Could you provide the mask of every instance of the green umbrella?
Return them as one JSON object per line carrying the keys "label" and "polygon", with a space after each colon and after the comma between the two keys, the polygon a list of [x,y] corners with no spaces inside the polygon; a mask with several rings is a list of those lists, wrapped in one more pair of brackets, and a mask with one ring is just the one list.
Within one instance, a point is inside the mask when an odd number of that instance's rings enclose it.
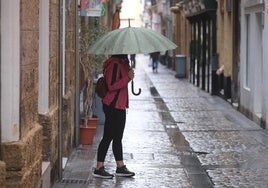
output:
{"label": "green umbrella", "polygon": [[160,52],[174,49],[178,46],[172,42],[166,37],[156,32],[151,29],[131,27],[126,27],[128,28],[124,28],[111,31],[106,34],[89,47],[87,51],[90,54],[106,54],[110,55],[119,54],[138,54],[145,53]]}
{"label": "green umbrella", "polygon": [[[99,39],[93,44],[89,46],[87,52],[90,54],[106,54],[110,55],[121,54],[136,54],[145,53],[160,52],[174,49],[178,46],[172,42],[166,37],[156,32],[151,29],[131,27],[124,28],[115,30],[109,32]],[[132,80],[132,93],[135,95],[140,95],[141,91],[140,87],[138,93],[134,92],[134,84]]]}

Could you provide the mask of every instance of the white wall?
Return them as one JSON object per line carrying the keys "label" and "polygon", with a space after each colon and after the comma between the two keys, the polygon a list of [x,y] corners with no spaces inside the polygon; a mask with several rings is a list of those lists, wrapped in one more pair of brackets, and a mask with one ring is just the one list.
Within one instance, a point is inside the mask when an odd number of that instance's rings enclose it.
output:
{"label": "white wall", "polygon": [[47,114],[49,110],[49,1],[40,1],[39,4],[39,16],[40,20],[39,25],[39,81],[38,112],[41,114]]}
{"label": "white wall", "polygon": [[[250,1],[244,0],[246,1],[241,1],[241,59],[241,72],[240,76],[241,82],[240,89],[241,93],[240,100],[240,105],[244,108],[251,112],[256,117],[266,117],[267,102],[265,102],[267,97],[267,87],[268,86],[264,87],[265,83],[267,84],[267,67],[267,35],[267,26],[265,27],[264,21],[265,15],[267,19],[267,12],[263,15],[263,7],[262,1],[255,1],[255,5]],[[249,24],[249,32],[247,35],[246,20],[246,15],[250,15]],[[247,57],[248,59],[249,70],[247,73],[246,67]],[[247,75],[249,79],[247,86],[246,84],[246,79]],[[247,51],[247,39],[249,47]]]}
{"label": "white wall", "polygon": [[263,60],[264,64],[263,73],[263,86],[262,86],[264,90],[263,95],[264,95],[264,99],[263,112],[264,112],[263,117],[266,121],[267,124],[268,120],[268,0],[265,0],[264,18],[264,33],[263,31],[264,37],[263,47],[264,53]]}
{"label": "white wall", "polygon": [[19,113],[20,105],[19,107],[20,89],[20,0],[15,0],[9,1],[1,1],[1,138],[2,142],[19,141],[19,132],[20,128],[19,121]]}

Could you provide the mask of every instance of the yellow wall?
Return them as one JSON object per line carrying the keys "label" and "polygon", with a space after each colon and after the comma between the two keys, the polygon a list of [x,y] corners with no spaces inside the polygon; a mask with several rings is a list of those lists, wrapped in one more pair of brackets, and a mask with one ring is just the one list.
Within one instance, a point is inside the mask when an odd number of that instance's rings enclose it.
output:
{"label": "yellow wall", "polygon": [[178,46],[175,51],[175,54],[179,54],[186,55],[187,59],[186,71],[187,76],[187,78],[190,71],[190,50],[189,52],[190,47],[191,33],[189,21],[187,20],[183,11],[184,10],[179,10],[181,11],[175,12],[174,11],[175,21],[176,22],[174,30],[175,34],[175,42],[177,45]]}
{"label": "yellow wall", "polygon": [[[226,0],[218,0],[218,3],[219,7],[217,11],[217,27],[218,25],[217,34],[217,51],[219,55],[219,66],[224,65],[224,76],[227,77],[232,75],[232,55],[233,49],[232,40],[233,42],[232,35],[232,14],[231,12],[227,12],[225,7],[226,5]],[[222,2],[224,3],[220,3],[220,1]]]}

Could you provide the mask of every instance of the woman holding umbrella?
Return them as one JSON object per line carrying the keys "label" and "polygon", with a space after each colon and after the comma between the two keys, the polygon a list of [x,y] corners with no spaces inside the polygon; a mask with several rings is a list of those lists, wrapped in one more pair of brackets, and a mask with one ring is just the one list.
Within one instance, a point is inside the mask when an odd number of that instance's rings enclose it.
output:
{"label": "woman holding umbrella", "polygon": [[105,75],[108,86],[108,94],[103,99],[103,107],[105,115],[104,135],[98,148],[97,160],[97,166],[93,173],[93,177],[110,178],[114,176],[105,171],[104,166],[104,161],[111,141],[113,141],[113,151],[117,165],[116,175],[121,176],[130,177],[135,175],[135,173],[129,171],[124,164],[122,150],[122,142],[121,142],[125,126],[126,116],[126,108],[128,108],[128,92],[127,85],[131,80],[132,92],[135,96],[141,94],[141,89],[136,93],[133,85],[134,72],[130,68],[127,55],[113,55],[114,54],[129,54],[150,53],[158,51],[164,51],[174,49],[178,46],[172,42],[167,38],[160,34],[150,29],[130,27],[130,20],[129,23],[129,27],[115,30],[109,32],[97,40],[88,48],[87,52],[90,54],[105,54],[112,55],[107,61],[105,65]]}
{"label": "woman holding umbrella", "polygon": [[112,142],[112,149],[116,162],[117,166],[116,173],[117,176],[130,177],[136,174],[127,169],[123,161],[122,139],[124,131],[126,119],[126,110],[129,104],[128,88],[128,84],[134,77],[134,71],[130,68],[129,64],[128,55],[112,55],[104,64],[105,75],[105,79],[108,87],[108,92],[103,99],[103,108],[105,115],[105,121],[103,137],[100,143],[98,148],[97,159],[97,165],[93,173],[94,177],[104,178],[106,179],[113,178],[113,175],[107,172],[104,167],[104,163],[105,159],[110,143]]}

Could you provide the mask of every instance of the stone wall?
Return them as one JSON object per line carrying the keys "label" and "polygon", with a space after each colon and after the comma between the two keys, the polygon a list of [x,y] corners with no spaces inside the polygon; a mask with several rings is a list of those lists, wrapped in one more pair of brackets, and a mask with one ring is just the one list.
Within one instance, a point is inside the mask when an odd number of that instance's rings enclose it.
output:
{"label": "stone wall", "polygon": [[41,174],[42,154],[41,156],[42,150],[42,128],[39,124],[35,124],[33,127],[24,138],[17,142],[2,143],[2,159],[6,164],[6,187],[15,188],[17,187],[22,188],[37,188],[41,186]]}
{"label": "stone wall", "polygon": [[[50,47],[49,51],[50,57],[49,61],[50,65],[49,88],[49,113],[45,115],[39,115],[39,123],[44,127],[43,161],[49,161],[51,166],[51,181],[54,182],[58,178],[59,166],[58,140],[59,136],[58,134],[59,120],[59,84],[59,70],[60,50],[59,52],[60,36],[59,25],[60,21],[59,6],[60,6],[59,1],[51,0],[50,3],[49,21],[50,29],[49,28],[50,36]],[[68,157],[74,146],[74,125],[75,99],[74,95],[75,83],[75,0],[71,0],[70,6],[66,4],[66,19],[65,52],[65,87],[63,88],[64,92],[62,108],[63,119],[62,132],[62,157]]]}
{"label": "stone wall", "polygon": [[58,76],[59,56],[59,39],[60,41],[59,32],[59,22],[60,24],[59,17],[59,1],[54,0],[50,0],[49,20],[49,24],[50,30],[49,28],[50,35],[49,44],[50,42],[49,52],[50,58],[49,65],[50,63],[49,70],[50,74],[49,81],[50,85],[49,90],[49,107],[53,109],[58,106],[58,91],[59,93],[58,86],[59,82],[58,80]]}
{"label": "stone wall", "polygon": [[75,0],[72,0],[70,4],[66,5],[66,24],[65,22],[66,29],[65,42],[66,40],[65,47],[66,66],[65,73],[65,95],[63,99],[63,140],[62,145],[63,143],[62,150],[63,148],[62,154],[64,157],[68,157],[73,148],[74,144],[74,139],[75,121],[74,117],[75,113],[75,46]]}
{"label": "stone wall", "polygon": [[10,187],[14,188],[18,187],[23,188],[36,188],[41,187],[42,141],[42,128],[38,123],[38,115],[37,110],[38,106],[38,71],[39,39],[39,1],[31,0],[21,0],[20,3],[20,78],[20,140],[15,142],[10,142],[2,143],[1,148],[2,151],[1,156],[6,165],[6,187]]}
{"label": "stone wall", "polygon": [[43,142],[42,149],[43,161],[49,161],[51,168],[51,181],[54,182],[58,177],[58,173],[59,169],[58,165],[59,161],[58,157],[59,155],[58,150],[59,146],[58,141],[59,113],[59,102],[58,98],[59,92],[59,58],[60,60],[59,44],[60,36],[59,38],[60,30],[59,32],[60,15],[59,11],[60,7],[59,1],[54,0],[50,0],[49,9],[49,112],[46,114],[39,114],[39,122],[43,128]]}
{"label": "stone wall", "polygon": [[53,182],[56,177],[57,179],[58,153],[58,108],[54,108],[50,110],[49,114],[45,115],[39,115],[39,123],[42,125],[43,129],[43,138],[42,153],[42,157],[43,161],[49,161],[52,168],[51,175],[51,179]]}
{"label": "stone wall", "polygon": [[5,186],[3,185],[6,185],[6,166],[5,162],[1,161],[0,162],[0,186],[1,184],[4,188]]}
{"label": "stone wall", "polygon": [[33,127],[35,123],[38,119],[38,115],[37,111],[38,107],[38,73],[39,41],[39,15],[38,11],[39,7],[39,2],[32,0],[22,0],[21,3],[21,19],[20,31],[21,51],[20,55],[21,57],[21,73],[20,92],[21,92],[20,99],[20,115],[21,137],[26,136]]}
{"label": "stone wall", "polygon": [[69,91],[64,97],[63,100],[63,117],[62,136],[63,136],[62,143],[62,156],[64,157],[68,157],[70,154],[74,146],[74,132],[75,128],[74,123],[74,111],[75,107],[74,104],[75,95],[74,97],[74,92]]}
{"label": "stone wall", "polygon": [[[46,114],[38,114],[38,96],[39,82],[38,78],[39,68],[39,2],[42,0],[21,0],[20,3],[20,95],[20,140],[13,142],[1,143],[0,180],[0,187],[25,188],[37,188],[42,186],[42,161],[49,161],[51,168],[51,179],[52,183],[58,178],[59,166],[59,154],[58,147],[59,136],[58,132],[59,124],[59,70],[60,50],[59,52],[60,36],[59,26],[60,20],[60,1],[56,0],[49,0],[49,11],[49,112]],[[64,157],[68,157],[74,146],[74,140],[75,92],[75,0],[71,0],[69,5],[66,4],[66,38],[65,55],[66,59],[65,66],[65,83],[63,101],[63,117],[62,153]]]}

